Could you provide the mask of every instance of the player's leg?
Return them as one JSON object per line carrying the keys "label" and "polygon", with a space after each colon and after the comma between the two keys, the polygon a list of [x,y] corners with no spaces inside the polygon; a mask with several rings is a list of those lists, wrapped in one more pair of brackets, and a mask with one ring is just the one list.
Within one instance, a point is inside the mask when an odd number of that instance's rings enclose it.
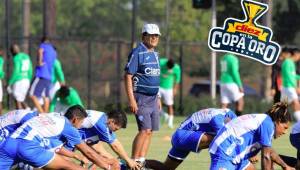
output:
{"label": "player's leg", "polygon": [[54,97],[56,93],[60,88],[61,87],[59,82],[58,81],[54,84],[51,83],[50,92],[49,93],[50,97],[49,95],[51,101]]}
{"label": "player's leg", "polygon": [[221,102],[221,108],[225,109],[226,107],[227,109],[230,102],[229,94],[228,89],[226,84],[221,84],[220,87],[220,94],[221,98],[220,96]]}
{"label": "player's leg", "polygon": [[44,101],[44,105],[43,109],[46,114],[47,112],[48,114],[50,105],[50,101],[49,97],[43,97]]}
{"label": "player's leg", "polygon": [[147,130],[143,130],[144,141],[142,147],[142,148],[139,153],[139,157],[141,158],[145,158],[147,153],[148,153],[149,148],[151,141],[152,135],[153,133],[151,129],[145,129]]}
{"label": "player's leg", "polygon": [[159,90],[159,94],[161,102],[162,107],[160,112],[163,117],[165,123],[168,122],[169,118],[169,111],[165,112],[163,108],[164,105],[165,107],[166,103],[166,91],[162,88],[160,86]]}
{"label": "player's leg", "polygon": [[284,89],[283,93],[284,92],[285,99],[282,100],[288,100],[288,103],[291,104],[292,107],[294,112],[294,117],[298,122],[300,119],[300,104],[299,102],[297,93],[295,88],[284,88],[283,91]]}
{"label": "player's leg", "polygon": [[28,90],[30,86],[30,81],[27,79],[23,79],[18,81],[13,85],[13,94],[16,104],[16,108],[19,109],[26,109],[28,106],[27,107],[21,104],[25,101],[25,100]]}
{"label": "player's leg", "polygon": [[163,163],[157,160],[146,160],[145,167],[146,168],[157,170],[170,170],[169,167],[168,167]]}
{"label": "player's leg", "polygon": [[63,156],[56,154],[52,151],[46,150],[45,148],[41,147],[39,143],[38,142],[20,139],[15,139],[15,142],[16,140],[18,144],[17,147],[17,154],[18,160],[19,160],[34,167],[46,169],[63,169],[72,170],[74,169],[83,170],[84,168],[74,163],[63,158]]}
{"label": "player's leg", "polygon": [[230,100],[233,101],[234,101],[235,105],[235,112],[237,116],[240,116],[242,113],[244,106],[244,98],[243,100],[244,93],[241,92],[239,88],[236,84],[233,83],[228,86],[230,93]]}
{"label": "player's leg", "polygon": [[165,93],[166,98],[165,96],[165,102],[163,102],[167,105],[168,109],[169,118],[168,121],[168,126],[169,128],[173,128],[174,113],[174,109],[173,104],[174,106],[174,100],[173,89],[169,89],[165,90],[166,94]]}
{"label": "player's leg", "polygon": [[47,114],[49,112],[50,102],[50,95],[51,81],[49,80],[44,80],[45,85],[45,89],[44,104],[44,110]]}
{"label": "player's leg", "polygon": [[[157,103],[156,104],[156,105],[152,107],[139,106],[139,109],[137,115],[136,114],[136,119],[138,126],[139,131],[134,140],[132,148],[132,158],[135,159],[139,159],[143,162],[144,161],[151,141],[153,127],[157,131],[159,127],[159,113]],[[157,100],[153,101],[150,102],[157,102]],[[154,120],[156,121],[154,123],[153,119]],[[146,100],[143,102],[147,102]]]}
{"label": "player's leg", "polygon": [[44,113],[44,111],[39,101],[39,97],[40,99],[42,95],[42,93],[44,89],[42,81],[38,78],[36,77],[33,82],[30,89],[29,95],[33,103],[37,109],[39,113]]}
{"label": "player's leg", "polygon": [[239,98],[237,102],[235,102],[236,107],[235,105],[236,110],[235,111],[236,115],[240,116],[242,113],[244,106],[244,100],[242,96],[240,99]]}

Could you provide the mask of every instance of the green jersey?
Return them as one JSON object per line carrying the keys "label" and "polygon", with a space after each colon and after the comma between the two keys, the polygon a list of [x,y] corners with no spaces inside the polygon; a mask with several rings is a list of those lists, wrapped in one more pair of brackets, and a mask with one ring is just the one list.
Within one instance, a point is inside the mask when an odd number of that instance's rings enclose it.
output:
{"label": "green jersey", "polygon": [[168,69],[167,65],[168,59],[164,58],[161,58],[160,61],[160,87],[164,88],[165,89],[172,89],[174,85],[174,81],[176,84],[180,83],[181,77],[181,70],[179,65],[178,64],[174,64],[174,67],[172,69]]}
{"label": "green jersey", "polygon": [[64,83],[65,81],[64,75],[60,61],[57,59],[56,58],[54,65],[54,74],[52,74],[52,82],[53,84],[57,82],[57,81],[62,82]]}
{"label": "green jersey", "polygon": [[242,84],[239,73],[239,63],[238,59],[235,55],[231,54],[225,54],[221,60],[221,82],[222,84],[233,83],[237,84],[240,87],[242,87]]}
{"label": "green jersey", "polygon": [[296,74],[296,67],[295,63],[292,59],[288,58],[283,61],[281,69],[282,81],[283,87],[292,87],[296,88],[297,86],[297,78],[299,81],[300,77],[300,76]]}
{"label": "green jersey", "polygon": [[3,79],[5,74],[3,69],[4,63],[3,56],[0,55],[0,79]]}
{"label": "green jersey", "polygon": [[32,63],[30,57],[26,54],[21,52],[21,53],[16,54],[13,58],[13,71],[11,76],[8,82],[9,85],[11,85],[20,80],[25,79],[31,80],[33,75],[33,70]]}
{"label": "green jersey", "polygon": [[81,106],[83,106],[83,105],[79,96],[77,92],[74,88],[71,87],[69,88],[70,92],[69,96],[67,96],[67,97],[63,99],[59,97],[58,97],[57,93],[54,98],[51,102],[50,107],[50,112],[53,112],[55,109],[56,103],[59,102],[64,105],[69,106],[77,105],[77,104]]}

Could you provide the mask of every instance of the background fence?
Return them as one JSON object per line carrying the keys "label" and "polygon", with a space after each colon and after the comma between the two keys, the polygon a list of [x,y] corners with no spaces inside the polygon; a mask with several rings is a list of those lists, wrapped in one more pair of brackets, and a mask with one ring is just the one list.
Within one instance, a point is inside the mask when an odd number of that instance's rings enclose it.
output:
{"label": "background fence", "polygon": [[[127,61],[128,55],[131,49],[129,42],[121,41],[106,41],[82,39],[63,38],[51,40],[57,49],[58,55],[58,59],[61,61],[67,84],[77,89],[82,99],[85,106],[90,109],[95,109],[104,110],[109,107],[126,108],[127,104],[127,97],[124,88],[123,78],[125,65]],[[181,66],[182,72],[182,79],[179,94],[176,98],[175,106],[178,113],[185,113],[202,106],[205,107],[218,106],[218,96],[216,101],[211,101],[209,97],[209,83],[206,88],[201,86],[206,93],[195,94],[191,94],[191,88],[197,83],[210,80],[210,68],[211,64],[210,51],[207,46],[206,42],[191,43],[187,42],[175,42],[170,44],[170,56]],[[251,70],[263,73],[266,67],[260,63],[245,59],[240,57],[240,71],[243,82],[257,91],[256,97],[261,96],[260,91],[264,84],[264,74],[252,74]],[[38,38],[24,38],[12,38],[12,43],[23,44],[26,40],[29,44],[29,52],[34,66],[36,62],[36,57],[39,40]],[[12,70],[12,60],[11,56],[6,56],[5,61],[6,79],[9,77]],[[164,42],[161,42],[157,49],[162,57],[164,53]],[[189,106],[190,102],[197,102],[193,107]],[[9,108],[15,108],[11,104],[11,98],[10,103]],[[219,61],[219,56],[216,60]],[[221,56],[220,52],[218,55]]]}

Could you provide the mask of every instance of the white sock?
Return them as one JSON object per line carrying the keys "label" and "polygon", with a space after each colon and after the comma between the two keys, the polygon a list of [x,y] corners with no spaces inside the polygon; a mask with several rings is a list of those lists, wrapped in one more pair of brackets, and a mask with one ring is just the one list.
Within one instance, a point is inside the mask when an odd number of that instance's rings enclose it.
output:
{"label": "white sock", "polygon": [[168,113],[164,112],[164,119],[166,123],[169,119],[169,117]]}
{"label": "white sock", "polygon": [[168,124],[169,127],[172,128],[173,128],[173,122],[174,116],[173,115],[169,115]]}
{"label": "white sock", "polygon": [[145,161],[145,157],[140,157],[140,161],[143,162]]}
{"label": "white sock", "polygon": [[296,120],[296,121],[300,121],[300,111],[299,110],[294,112],[294,116]]}
{"label": "white sock", "polygon": [[139,157],[141,158],[136,158],[135,161],[144,162],[145,162],[145,157]]}

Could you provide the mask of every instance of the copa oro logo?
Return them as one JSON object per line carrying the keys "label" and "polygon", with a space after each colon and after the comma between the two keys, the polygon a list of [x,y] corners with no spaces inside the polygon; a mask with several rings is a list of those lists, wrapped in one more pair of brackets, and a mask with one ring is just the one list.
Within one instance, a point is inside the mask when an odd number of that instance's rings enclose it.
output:
{"label": "copa oro logo", "polygon": [[271,41],[271,39],[273,34],[271,29],[267,27],[260,25],[256,23],[257,19],[261,17],[268,9],[268,5],[262,3],[249,0],[241,0],[242,7],[245,15],[245,20],[240,20],[233,18],[227,18],[224,23],[223,27],[215,27],[210,30],[208,42],[209,47],[213,50],[233,53],[255,60],[267,65],[272,65],[277,61],[280,51],[280,46],[275,42]]}

